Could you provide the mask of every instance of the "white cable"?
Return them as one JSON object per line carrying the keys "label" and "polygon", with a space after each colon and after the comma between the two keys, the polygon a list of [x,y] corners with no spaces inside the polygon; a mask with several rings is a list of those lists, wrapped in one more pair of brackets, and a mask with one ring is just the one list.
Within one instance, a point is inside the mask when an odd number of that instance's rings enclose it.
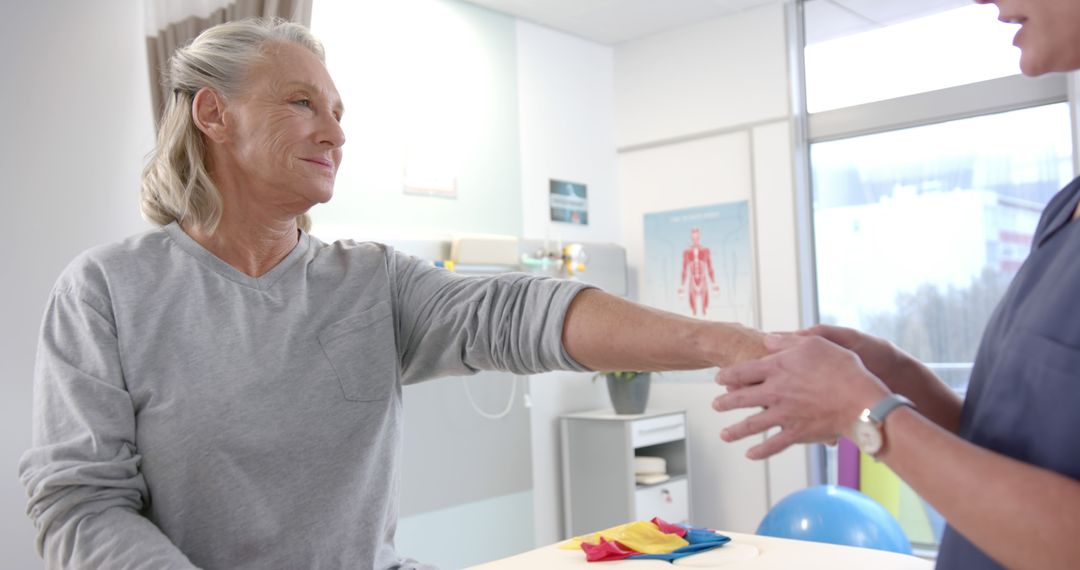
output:
{"label": "white cable", "polygon": [[501,412],[497,414],[493,414],[486,412],[479,407],[474,399],[468,384],[468,378],[462,379],[464,389],[468,400],[473,409],[482,417],[493,420],[497,420],[506,416],[511,412],[516,394],[518,379],[516,375],[511,377],[512,387],[506,408]]}

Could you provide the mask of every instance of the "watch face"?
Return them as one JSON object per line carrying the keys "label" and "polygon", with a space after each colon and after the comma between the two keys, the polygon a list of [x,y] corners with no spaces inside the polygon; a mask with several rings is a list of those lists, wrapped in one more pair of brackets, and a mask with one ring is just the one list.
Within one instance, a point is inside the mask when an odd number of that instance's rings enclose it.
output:
{"label": "watch face", "polygon": [[853,433],[856,444],[862,452],[872,456],[878,452],[882,446],[882,437],[881,433],[877,427],[868,421],[856,420],[853,426]]}

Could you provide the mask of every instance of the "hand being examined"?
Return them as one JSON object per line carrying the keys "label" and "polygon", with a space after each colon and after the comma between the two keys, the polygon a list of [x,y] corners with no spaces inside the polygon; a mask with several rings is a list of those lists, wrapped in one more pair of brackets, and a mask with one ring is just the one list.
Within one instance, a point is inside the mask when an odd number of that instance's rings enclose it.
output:
{"label": "hand being examined", "polygon": [[856,354],[822,337],[791,334],[772,334],[764,336],[764,347],[770,353],[761,358],[723,368],[716,374],[716,382],[728,388],[728,392],[714,399],[713,406],[718,412],[758,406],[761,411],[725,428],[721,433],[721,438],[730,443],[778,427],[782,430],[747,451],[747,458],[764,459],[796,443],[831,442],[839,435],[848,435],[852,422],[862,411],[890,393],[884,383],[866,369]]}

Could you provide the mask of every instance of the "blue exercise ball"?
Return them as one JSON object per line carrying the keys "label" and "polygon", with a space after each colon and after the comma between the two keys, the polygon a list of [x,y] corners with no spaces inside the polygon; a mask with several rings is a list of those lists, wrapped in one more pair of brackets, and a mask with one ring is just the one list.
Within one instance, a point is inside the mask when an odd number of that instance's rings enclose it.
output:
{"label": "blue exercise ball", "polygon": [[912,548],[909,540],[892,514],[867,495],[849,488],[832,485],[820,485],[798,491],[784,498],[769,511],[756,531],[760,535],[863,547],[908,554],[912,554]]}

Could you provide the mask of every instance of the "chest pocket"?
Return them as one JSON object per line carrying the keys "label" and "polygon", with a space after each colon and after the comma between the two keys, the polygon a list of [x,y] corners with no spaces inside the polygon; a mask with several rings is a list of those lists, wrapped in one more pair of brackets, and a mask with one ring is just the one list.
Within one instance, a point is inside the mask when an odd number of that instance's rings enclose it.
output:
{"label": "chest pocket", "polygon": [[1076,478],[1080,476],[1080,454],[1076,453],[1075,435],[1080,429],[1080,417],[1075,413],[1080,401],[1080,350],[1058,342],[1036,331],[1018,328],[1011,331],[1009,340],[1003,347],[988,388],[982,398],[977,416],[977,443],[989,443],[991,448],[1011,456]]}
{"label": "chest pocket", "polygon": [[386,399],[393,393],[398,374],[398,362],[390,304],[386,300],[361,313],[331,324],[318,335],[318,340],[340,383],[345,400],[356,401],[376,401]]}

